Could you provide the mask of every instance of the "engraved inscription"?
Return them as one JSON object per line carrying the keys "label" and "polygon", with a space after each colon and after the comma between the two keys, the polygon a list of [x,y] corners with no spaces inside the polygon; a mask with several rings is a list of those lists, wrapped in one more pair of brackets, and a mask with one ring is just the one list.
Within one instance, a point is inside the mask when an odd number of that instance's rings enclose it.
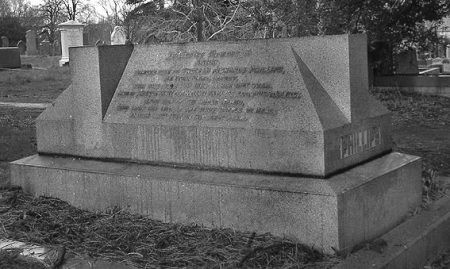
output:
{"label": "engraved inscription", "polygon": [[371,128],[356,132],[346,135],[340,137],[340,160],[356,154],[359,153],[370,150],[381,144],[381,133],[380,128],[376,126]]}
{"label": "engraved inscription", "polygon": [[[274,105],[276,100],[293,100],[302,98],[301,92],[297,90],[278,90],[274,83],[285,74],[284,66],[274,65],[263,66],[249,65],[238,66],[240,61],[232,60],[238,64],[230,66],[229,58],[240,59],[252,56],[252,49],[247,50],[213,50],[208,52],[198,51],[179,51],[169,52],[164,61],[170,64],[158,69],[141,69],[135,70],[131,79],[132,87],[117,93],[117,102],[114,111],[131,119],[155,119],[159,120],[196,121],[246,122],[253,117],[275,117],[278,113],[279,106]],[[189,68],[185,66],[186,61],[190,63]]]}

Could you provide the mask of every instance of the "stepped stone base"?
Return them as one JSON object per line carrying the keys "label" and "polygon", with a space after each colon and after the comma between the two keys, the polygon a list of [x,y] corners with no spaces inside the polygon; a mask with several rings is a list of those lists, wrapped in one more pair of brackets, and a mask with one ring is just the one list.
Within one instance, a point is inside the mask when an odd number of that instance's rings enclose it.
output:
{"label": "stepped stone base", "polygon": [[427,268],[426,265],[430,265],[431,261],[435,260],[443,253],[450,250],[450,196],[445,196],[439,200],[436,201],[418,214],[413,216],[384,235],[377,239],[377,241],[386,243],[380,248],[372,244],[352,254],[337,265],[332,269],[359,269],[363,268],[380,269],[398,269]]}
{"label": "stepped stone base", "polygon": [[390,230],[404,219],[410,211],[421,203],[421,158],[399,153],[391,153],[326,179],[283,176],[184,169],[149,165],[34,155],[11,163],[11,183],[22,187],[24,191],[38,196],[43,195],[62,199],[77,207],[89,210],[105,210],[117,206],[130,212],[146,215],[151,218],[166,222],[195,223],[210,227],[226,227],[244,231],[269,232],[275,235],[290,237],[328,253],[332,253],[336,250],[348,251],[357,244],[374,238]]}

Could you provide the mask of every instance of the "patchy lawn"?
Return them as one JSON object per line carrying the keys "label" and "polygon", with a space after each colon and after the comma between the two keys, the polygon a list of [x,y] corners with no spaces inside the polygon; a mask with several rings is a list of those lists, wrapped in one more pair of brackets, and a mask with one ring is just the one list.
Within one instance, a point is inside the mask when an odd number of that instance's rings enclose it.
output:
{"label": "patchy lawn", "polygon": [[70,83],[70,72],[68,67],[59,67],[58,62],[60,57],[26,56],[21,56],[22,64],[31,64],[34,69],[25,69],[3,70],[0,71],[0,102],[28,102],[32,103],[45,102],[52,102]]}

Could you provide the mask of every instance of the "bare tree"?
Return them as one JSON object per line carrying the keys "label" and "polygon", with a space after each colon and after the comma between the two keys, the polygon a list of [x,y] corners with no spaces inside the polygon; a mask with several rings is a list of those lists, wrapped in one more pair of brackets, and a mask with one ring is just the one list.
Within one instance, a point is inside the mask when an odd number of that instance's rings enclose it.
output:
{"label": "bare tree", "polygon": [[42,5],[40,9],[44,20],[45,25],[44,25],[43,29],[47,34],[48,39],[51,44],[54,44],[56,37],[57,26],[61,22],[61,18],[63,15],[62,10],[63,12],[63,0],[46,0]]}
{"label": "bare tree", "polygon": [[131,6],[126,4],[126,0],[99,0],[98,2],[103,9],[106,15],[106,21],[108,21],[112,26],[117,25],[123,25],[124,21],[124,19],[130,10]]}
{"label": "bare tree", "polygon": [[69,20],[75,20],[78,13],[78,8],[81,2],[81,0],[63,0],[63,4],[66,10],[66,14],[67,14]]}
{"label": "bare tree", "polygon": [[77,20],[85,24],[94,23],[94,18],[98,18],[98,14],[94,6],[88,3],[84,3],[86,4],[79,5],[79,6],[77,9]]}
{"label": "bare tree", "polygon": [[250,26],[245,18],[241,16],[244,11],[241,6],[241,1],[193,0],[176,0],[178,1],[167,2],[163,6],[160,1],[154,1],[152,8],[147,8],[147,12],[143,17],[142,12],[137,12],[139,8],[132,11],[127,19],[133,21],[138,25],[134,40],[141,43],[147,43],[153,41],[173,41],[178,42],[228,39],[231,33],[236,31],[236,29],[243,29]]}
{"label": "bare tree", "polygon": [[30,7],[29,3],[27,1],[23,0],[9,0],[10,4],[12,16],[17,17],[23,17],[27,11]]}
{"label": "bare tree", "polygon": [[0,2],[0,15],[1,17],[5,17],[9,15],[11,13],[11,9],[9,1],[3,0],[1,1]]}

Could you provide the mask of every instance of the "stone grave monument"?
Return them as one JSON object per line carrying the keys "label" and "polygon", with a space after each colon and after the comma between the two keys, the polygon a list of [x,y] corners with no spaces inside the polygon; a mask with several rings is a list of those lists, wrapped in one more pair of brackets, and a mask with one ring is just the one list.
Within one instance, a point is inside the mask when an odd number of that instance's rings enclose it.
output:
{"label": "stone grave monument", "polygon": [[417,75],[419,74],[419,70],[418,65],[416,50],[414,49],[410,49],[400,53],[397,57],[397,65],[396,74],[400,74]]}
{"label": "stone grave monument", "polygon": [[111,45],[121,45],[125,44],[126,40],[126,37],[125,32],[122,26],[115,26],[113,31],[111,34]]}
{"label": "stone grave monument", "polygon": [[43,40],[39,45],[39,54],[43,56],[47,56],[52,55],[52,48],[50,42],[47,40]]}
{"label": "stone grave monument", "polygon": [[54,56],[57,55],[61,55],[61,45],[59,41],[57,40],[55,40],[52,45],[52,52]]}
{"label": "stone grave monument", "polygon": [[10,69],[17,68],[21,68],[21,64],[20,51],[18,47],[1,47],[0,50],[0,68],[5,68]]}
{"label": "stone grave monument", "polygon": [[25,42],[24,42],[21,40],[19,40],[17,44],[17,46],[19,49],[21,55],[24,55],[26,51],[26,46]]}
{"label": "stone grave monument", "polygon": [[95,210],[105,210],[115,206],[167,222],[196,223],[201,225],[271,233],[294,238],[328,253],[351,250],[353,246],[384,233],[396,225],[421,202],[421,163],[418,157],[391,152],[391,114],[368,94],[367,43],[365,34],[302,38],[130,46],[79,47],[70,49],[72,83],[51,106],[40,115],[36,122],[38,154],[11,163],[11,184],[23,186],[25,192],[61,198],[80,208]]}
{"label": "stone grave monument", "polygon": [[26,55],[34,55],[38,54],[37,45],[37,39],[35,30],[29,30],[27,31],[26,32],[26,46],[27,50],[26,51]]}
{"label": "stone grave monument", "polygon": [[69,48],[74,47],[83,46],[83,32],[84,24],[77,22],[78,21],[69,20],[69,21],[62,23],[58,25],[61,32],[61,49],[62,53],[61,58],[58,65],[62,66],[69,63]]}
{"label": "stone grave monument", "polygon": [[9,47],[9,39],[5,36],[1,36],[2,47]]}

